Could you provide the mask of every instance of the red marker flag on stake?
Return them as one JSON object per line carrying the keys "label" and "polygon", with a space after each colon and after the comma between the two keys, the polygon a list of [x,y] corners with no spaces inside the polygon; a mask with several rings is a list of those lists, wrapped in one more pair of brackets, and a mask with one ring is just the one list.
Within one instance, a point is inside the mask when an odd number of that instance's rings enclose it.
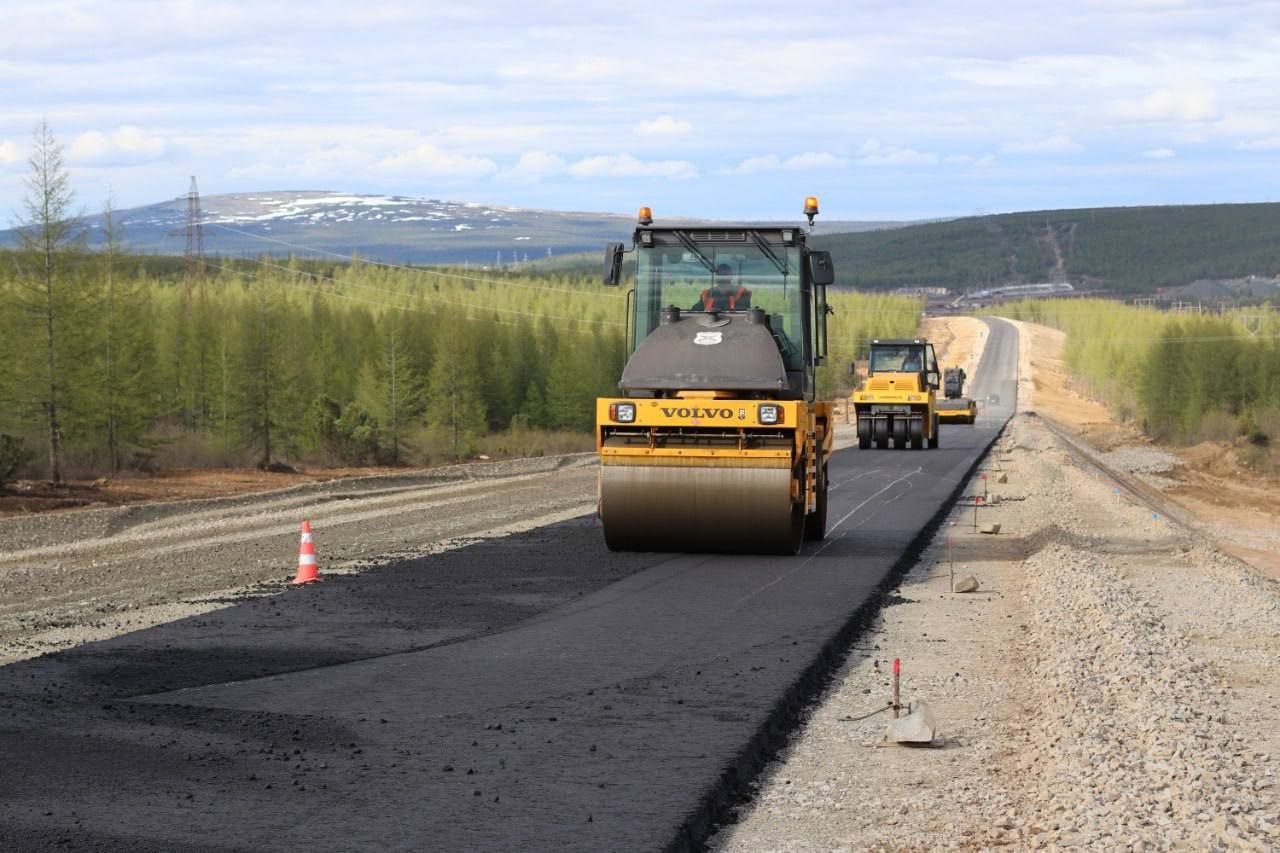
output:
{"label": "red marker flag on stake", "polygon": [[896,720],[899,716],[900,704],[900,670],[901,668],[900,659],[895,658],[893,664],[893,696],[892,701],[893,715]]}

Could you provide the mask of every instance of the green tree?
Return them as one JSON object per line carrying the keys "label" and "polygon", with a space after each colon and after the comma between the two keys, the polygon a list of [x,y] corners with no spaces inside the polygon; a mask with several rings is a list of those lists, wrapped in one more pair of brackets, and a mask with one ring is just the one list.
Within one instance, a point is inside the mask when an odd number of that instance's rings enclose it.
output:
{"label": "green tree", "polygon": [[[33,326],[40,328],[39,340],[31,340],[32,348],[20,357],[24,365],[15,365],[17,376],[29,378],[28,393],[42,412],[47,441],[49,478],[56,483],[63,482],[63,409],[74,390],[69,380],[73,337],[79,323],[83,321],[87,302],[81,281],[70,272],[69,259],[80,251],[85,240],[79,219],[72,211],[74,196],[60,146],[45,120],[40,122],[33,133],[33,150],[28,162],[30,170],[24,181],[28,193],[23,203],[25,220],[17,229],[21,270],[16,291],[18,306]],[[43,363],[34,371],[31,356]]]}
{"label": "green tree", "polygon": [[470,328],[454,320],[443,323],[438,335],[428,387],[427,417],[432,436],[438,443],[448,447],[450,455],[456,459],[473,452],[476,438],[485,430],[485,413],[480,381],[478,350]]}
{"label": "green tree", "polygon": [[103,246],[100,255],[102,292],[98,314],[102,327],[102,343],[98,368],[100,375],[99,391],[101,402],[98,412],[106,447],[109,470],[114,473],[122,469],[124,449],[141,444],[155,414],[148,395],[154,358],[149,303],[146,292],[137,278],[122,275],[118,269],[122,234],[122,228],[109,197],[103,208]]}
{"label": "green tree", "polygon": [[413,366],[398,316],[388,319],[381,333],[382,346],[375,356],[364,362],[356,400],[382,424],[382,439],[387,442],[387,461],[394,465],[402,464],[406,450],[405,434],[409,424],[420,419],[423,411],[423,381]]}
{"label": "green tree", "polygon": [[238,399],[242,440],[256,455],[259,467],[268,467],[288,436],[290,423],[287,418],[288,390],[288,370],[284,361],[283,342],[289,328],[282,301],[274,288],[264,284],[254,286],[249,302],[241,307],[238,327],[239,349],[237,360],[235,385]]}

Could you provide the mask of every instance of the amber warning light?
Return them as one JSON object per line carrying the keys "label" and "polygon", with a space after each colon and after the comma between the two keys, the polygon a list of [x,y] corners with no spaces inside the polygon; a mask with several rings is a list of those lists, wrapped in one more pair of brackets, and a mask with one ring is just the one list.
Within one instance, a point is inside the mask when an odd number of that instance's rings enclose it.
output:
{"label": "amber warning light", "polygon": [[811,230],[814,222],[814,218],[819,212],[818,198],[814,196],[810,196],[805,199],[804,212],[808,220],[808,224]]}
{"label": "amber warning light", "polygon": [[639,208],[638,219],[639,224],[647,226],[652,224],[653,219],[650,207],[644,206]]}

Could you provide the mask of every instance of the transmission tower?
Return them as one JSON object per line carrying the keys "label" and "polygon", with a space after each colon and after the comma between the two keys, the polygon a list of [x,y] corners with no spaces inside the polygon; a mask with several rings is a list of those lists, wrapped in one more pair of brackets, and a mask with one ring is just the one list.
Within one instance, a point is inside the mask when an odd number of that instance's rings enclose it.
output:
{"label": "transmission tower", "polygon": [[187,294],[189,298],[193,284],[204,276],[204,248],[202,220],[199,194],[196,177],[192,175],[187,199],[186,246],[185,257]]}

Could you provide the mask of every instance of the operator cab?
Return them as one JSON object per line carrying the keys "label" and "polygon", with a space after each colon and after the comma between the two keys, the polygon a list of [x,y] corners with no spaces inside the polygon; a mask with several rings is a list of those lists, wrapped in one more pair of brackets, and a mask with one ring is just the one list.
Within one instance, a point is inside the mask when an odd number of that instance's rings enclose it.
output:
{"label": "operator cab", "polygon": [[[764,326],[772,340],[785,375],[782,388],[770,378],[770,386],[737,382],[738,390],[812,400],[816,385],[814,372],[827,352],[827,316],[826,287],[834,280],[829,253],[809,250],[801,227],[760,227],[741,225],[654,227],[650,210],[642,207],[631,250],[635,252],[635,285],[628,295],[627,349],[633,355],[661,326],[693,321],[705,332],[695,342],[728,341],[742,326]],[[611,242],[606,249],[604,282],[607,286],[620,284],[624,244]],[[755,350],[760,367],[743,368],[763,379],[774,373],[762,365],[773,355]],[[654,365],[653,373],[674,376],[682,372],[673,365]],[[687,352],[668,351],[668,358],[685,360],[685,371],[693,369]],[[700,347],[689,352],[710,357],[716,350]]]}
{"label": "operator cab", "polygon": [[912,373],[921,375],[920,388],[929,387],[936,390],[939,386],[941,377],[938,367],[933,345],[918,339],[913,340],[873,340],[870,349],[869,373],[873,376],[885,373]]}

